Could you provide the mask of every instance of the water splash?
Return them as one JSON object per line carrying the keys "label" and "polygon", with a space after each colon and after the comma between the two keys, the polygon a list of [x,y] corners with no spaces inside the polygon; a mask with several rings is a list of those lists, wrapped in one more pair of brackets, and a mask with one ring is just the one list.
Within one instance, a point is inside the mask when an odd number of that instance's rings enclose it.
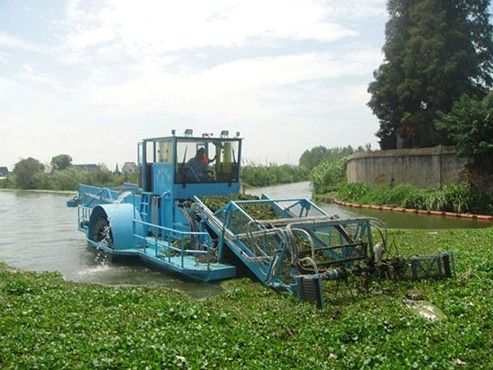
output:
{"label": "water splash", "polygon": [[110,264],[104,263],[98,265],[84,268],[84,269],[77,271],[76,275],[81,276],[87,276],[100,274],[108,272],[108,271],[113,268],[109,265]]}

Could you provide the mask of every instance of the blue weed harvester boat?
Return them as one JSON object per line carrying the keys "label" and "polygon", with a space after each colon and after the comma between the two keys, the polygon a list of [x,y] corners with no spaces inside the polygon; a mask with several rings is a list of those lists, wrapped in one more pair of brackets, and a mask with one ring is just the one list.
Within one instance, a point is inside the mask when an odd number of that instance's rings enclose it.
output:
{"label": "blue weed harvester boat", "polygon": [[431,256],[404,258],[397,255],[390,256],[385,227],[377,219],[365,218],[341,219],[327,214],[308,199],[277,199],[248,197],[240,194],[240,179],[242,143],[239,133],[232,139],[226,130],[218,137],[204,134],[195,138],[191,130],[186,130],[184,135],[178,137],[173,130],[171,136],[145,139],[138,144],[139,185],[125,184],[117,189],[80,185],[77,196],[67,201],[68,207],[78,207],[77,228],[85,234],[88,245],[113,256],[136,257],[157,267],[184,277],[201,281],[216,281],[235,277],[240,269],[249,271],[260,281],[269,287],[291,291],[300,298],[324,306],[322,283],[327,280],[347,281],[348,276],[361,276],[360,280],[442,278],[454,275],[454,258],[449,252]]}

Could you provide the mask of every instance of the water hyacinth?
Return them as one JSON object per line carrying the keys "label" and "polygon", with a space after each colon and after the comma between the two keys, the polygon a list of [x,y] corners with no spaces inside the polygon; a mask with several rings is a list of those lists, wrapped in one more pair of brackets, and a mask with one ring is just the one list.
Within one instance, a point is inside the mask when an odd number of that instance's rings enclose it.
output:
{"label": "water hyacinth", "polygon": [[[390,237],[395,238],[402,254],[429,254],[448,249],[456,255],[457,277],[441,281],[403,282],[395,284],[387,295],[377,288],[368,295],[345,295],[335,300],[334,286],[327,285],[325,295],[329,303],[323,311],[308,303],[298,303],[292,294],[275,292],[250,279],[237,279],[224,282],[222,293],[205,299],[194,299],[178,291],[157,287],[111,287],[67,282],[57,273],[16,272],[2,264],[0,269],[0,368],[15,368],[213,368],[229,369],[248,368],[355,369],[372,367],[382,369],[409,368],[493,368],[493,341],[491,324],[493,320],[492,261],[493,228],[475,230],[390,230]],[[407,307],[404,299],[420,296],[441,311],[445,318],[432,322],[420,316]]]}
{"label": "water hyacinth", "polygon": [[[215,212],[223,207],[231,201],[253,200],[257,200],[260,198],[254,195],[244,194],[237,194],[235,193],[228,196],[202,196],[200,199],[211,211]],[[274,219],[279,217],[275,214],[270,205],[262,204],[240,204],[240,207],[255,220],[259,220]]]}

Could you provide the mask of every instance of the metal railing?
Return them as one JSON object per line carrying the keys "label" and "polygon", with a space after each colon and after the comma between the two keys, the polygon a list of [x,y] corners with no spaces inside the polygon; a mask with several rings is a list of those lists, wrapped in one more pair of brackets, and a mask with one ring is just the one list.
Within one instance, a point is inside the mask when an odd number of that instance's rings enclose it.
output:
{"label": "metal railing", "polygon": [[[212,240],[209,234],[205,232],[191,232],[181,231],[154,224],[133,218],[133,235],[138,239],[143,241],[143,247],[153,249],[156,257],[168,262],[170,264],[181,268],[185,268],[185,256],[192,256],[197,257],[200,256],[205,256],[207,266],[207,270],[210,270],[211,258]],[[143,225],[143,233],[141,234],[136,232],[136,225]],[[180,257],[178,265],[173,257]],[[195,245],[192,245],[192,237],[196,240]],[[149,231],[153,231],[151,236],[147,236]],[[172,245],[173,242],[177,242],[178,246]],[[197,246],[203,249],[195,249]]]}
{"label": "metal railing", "polygon": [[78,229],[82,231],[87,231],[89,225],[90,217],[91,214],[93,209],[85,206],[80,205],[76,208],[78,208]]}
{"label": "metal railing", "polygon": [[88,185],[81,184],[79,187],[79,196],[81,204],[85,206],[92,206],[95,201],[98,206],[101,202],[108,203],[113,203],[117,198],[120,193],[118,191],[105,187],[99,187]]}

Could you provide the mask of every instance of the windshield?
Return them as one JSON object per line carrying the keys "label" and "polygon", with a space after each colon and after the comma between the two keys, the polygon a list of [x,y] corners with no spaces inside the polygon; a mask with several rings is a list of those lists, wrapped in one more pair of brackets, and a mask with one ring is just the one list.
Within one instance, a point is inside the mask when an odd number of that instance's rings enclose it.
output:
{"label": "windshield", "polygon": [[238,175],[239,141],[235,140],[207,139],[192,139],[194,140],[178,141],[176,149],[177,153],[176,162],[175,183],[229,183],[238,181]]}

